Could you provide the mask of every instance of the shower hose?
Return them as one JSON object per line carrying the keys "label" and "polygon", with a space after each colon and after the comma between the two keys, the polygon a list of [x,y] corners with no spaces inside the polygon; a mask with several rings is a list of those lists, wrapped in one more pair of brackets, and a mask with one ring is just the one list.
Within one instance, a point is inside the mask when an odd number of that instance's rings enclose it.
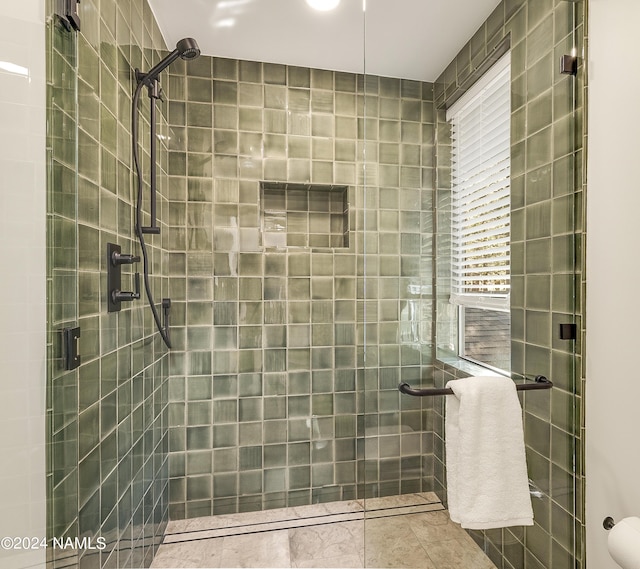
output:
{"label": "shower hose", "polygon": [[[149,258],[142,228],[142,194],[143,186],[141,164],[140,166],[138,135],[139,127],[139,115],[138,108],[140,96],[144,83],[139,80],[134,94],[132,104],[132,138],[133,160],[137,178],[137,190],[135,224],[135,232],[141,247],[143,262],[143,278],[146,294],[155,322],[157,328],[167,348],[171,349],[171,343],[168,329],[163,326],[156,308],[151,289],[149,275]],[[151,104],[155,104],[155,100],[150,100]]]}

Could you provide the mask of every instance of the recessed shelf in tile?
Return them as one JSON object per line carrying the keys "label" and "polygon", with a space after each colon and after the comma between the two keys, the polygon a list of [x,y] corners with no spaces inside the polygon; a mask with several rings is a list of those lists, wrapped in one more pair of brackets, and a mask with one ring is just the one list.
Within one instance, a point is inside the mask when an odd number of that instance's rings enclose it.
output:
{"label": "recessed shelf in tile", "polygon": [[349,244],[349,219],[348,186],[279,183],[273,182],[261,182],[261,201],[262,243],[264,248],[347,248]]}

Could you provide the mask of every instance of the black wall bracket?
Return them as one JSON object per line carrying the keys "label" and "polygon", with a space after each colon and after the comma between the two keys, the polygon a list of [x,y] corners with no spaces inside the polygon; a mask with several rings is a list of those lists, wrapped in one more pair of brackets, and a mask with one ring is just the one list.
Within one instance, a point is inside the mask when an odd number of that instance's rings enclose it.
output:
{"label": "black wall bracket", "polygon": [[577,340],[577,325],[574,323],[565,323],[559,325],[559,338],[562,340]]}
{"label": "black wall bracket", "polygon": [[72,370],[78,368],[81,362],[81,358],[79,354],[78,343],[81,334],[79,326],[74,328],[63,328],[64,361],[65,370]]}
{"label": "black wall bracket", "polygon": [[81,27],[81,22],[78,10],[78,5],[81,0],[57,0],[56,5],[57,6],[56,11],[60,21],[67,31],[80,31]]}
{"label": "black wall bracket", "polygon": [[570,75],[577,75],[578,65],[578,60],[577,56],[571,55],[562,55],[560,61],[560,73]]}
{"label": "black wall bracket", "polygon": [[135,289],[133,292],[121,290],[121,269],[123,264],[133,264],[140,261],[140,257],[121,253],[121,248],[118,244],[107,243],[107,253],[106,257],[107,269],[107,298],[108,312],[116,312],[121,310],[121,303],[135,300],[140,298],[139,273],[135,273]]}

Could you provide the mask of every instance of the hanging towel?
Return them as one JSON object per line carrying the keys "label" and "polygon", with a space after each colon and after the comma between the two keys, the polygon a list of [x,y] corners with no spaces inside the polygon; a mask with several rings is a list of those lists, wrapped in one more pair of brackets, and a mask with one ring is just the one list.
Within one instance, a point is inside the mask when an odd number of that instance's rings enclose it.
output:
{"label": "hanging towel", "polygon": [[455,394],[446,396],[446,414],[445,425],[447,488],[448,505],[451,519],[469,529],[487,529],[521,525],[533,525],[533,514],[528,483],[521,408],[515,384],[509,377],[469,377],[450,381],[446,384]]}

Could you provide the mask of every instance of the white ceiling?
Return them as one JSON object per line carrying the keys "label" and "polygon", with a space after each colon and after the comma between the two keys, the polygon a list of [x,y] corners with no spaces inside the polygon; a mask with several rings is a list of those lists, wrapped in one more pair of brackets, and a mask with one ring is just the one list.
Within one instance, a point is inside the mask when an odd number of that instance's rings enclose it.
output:
{"label": "white ceiling", "polygon": [[310,8],[304,0],[149,0],[152,8],[168,46],[174,46],[183,36],[196,38],[204,55],[284,64],[427,81],[435,80],[498,4],[501,0],[366,0],[366,12],[363,8],[363,0],[342,0],[338,8],[330,12],[319,12]]}

